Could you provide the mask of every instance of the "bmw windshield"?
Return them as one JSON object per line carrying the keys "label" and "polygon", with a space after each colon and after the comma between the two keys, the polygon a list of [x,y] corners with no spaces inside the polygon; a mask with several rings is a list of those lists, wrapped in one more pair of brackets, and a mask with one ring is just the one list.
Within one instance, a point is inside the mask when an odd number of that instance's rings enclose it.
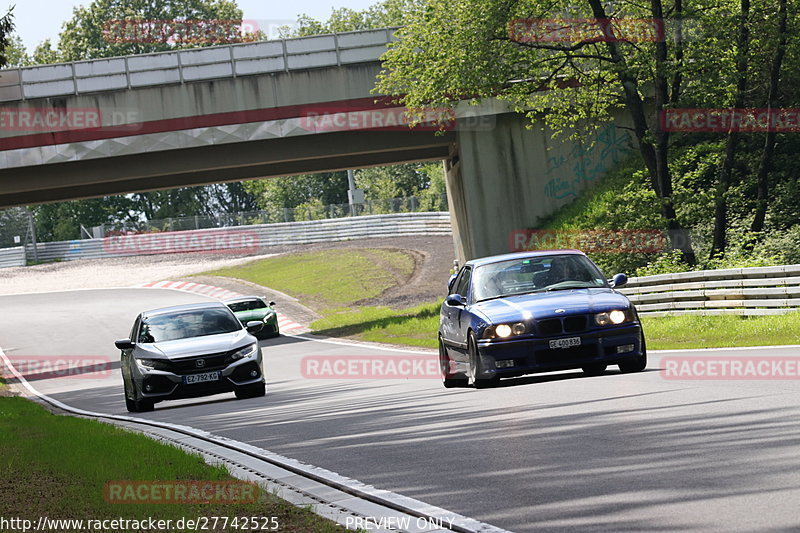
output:
{"label": "bmw windshield", "polygon": [[574,254],[566,254],[508,260],[479,266],[474,270],[473,285],[476,302],[507,296],[542,291],[608,287],[607,282],[595,265],[586,256]]}
{"label": "bmw windshield", "polygon": [[158,315],[146,318],[142,322],[138,337],[138,343],[153,343],[234,332],[241,330],[242,326],[232,313],[225,309],[202,309],[204,310],[189,311]]}

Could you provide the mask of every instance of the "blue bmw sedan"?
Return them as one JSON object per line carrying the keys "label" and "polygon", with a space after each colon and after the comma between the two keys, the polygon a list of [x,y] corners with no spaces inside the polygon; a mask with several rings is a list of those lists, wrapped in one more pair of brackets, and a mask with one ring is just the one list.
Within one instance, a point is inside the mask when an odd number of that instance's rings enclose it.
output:
{"label": "blue bmw sedan", "polygon": [[575,250],[548,250],[500,255],[468,261],[450,280],[447,297],[441,307],[439,334],[439,355],[444,387],[471,386],[481,388],[495,385],[500,378],[577,368],[590,375],[602,374],[609,365],[618,365],[622,373],[643,371],[647,363],[645,340],[636,310],[626,297],[615,290],[628,282],[624,273],[607,280],[596,265],[582,252]]}

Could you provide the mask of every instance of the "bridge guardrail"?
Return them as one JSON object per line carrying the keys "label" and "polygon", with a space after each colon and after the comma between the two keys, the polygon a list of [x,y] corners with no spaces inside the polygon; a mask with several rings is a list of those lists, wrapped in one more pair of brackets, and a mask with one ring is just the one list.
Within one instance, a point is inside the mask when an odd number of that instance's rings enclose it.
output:
{"label": "bridge guardrail", "polygon": [[800,264],[778,266],[696,271],[630,278],[628,284],[619,290],[633,302],[642,316],[658,316],[688,314],[705,315],[735,314],[740,315],[772,315],[783,314],[800,309]]}
{"label": "bridge guardrail", "polygon": [[[143,233],[102,238],[40,243],[36,245],[36,256],[39,261],[59,261],[187,252],[224,253],[237,250],[250,251],[255,254],[263,247],[285,245],[349,240],[368,237],[373,238],[424,235],[452,235],[450,216],[448,212],[424,212],[381,215],[369,215],[356,217],[296,222],[170,232]],[[28,257],[33,257],[33,243],[24,248],[0,249],[0,266],[21,266],[25,264],[24,259],[18,264],[7,264],[2,261],[3,254],[26,253]]]}
{"label": "bridge guardrail", "polygon": [[0,70],[0,101],[4,102],[160,85],[223,78],[334,66],[370,61],[377,61],[386,50],[387,44],[395,40],[393,28],[379,29],[250,43],[241,43],[147,54]]}

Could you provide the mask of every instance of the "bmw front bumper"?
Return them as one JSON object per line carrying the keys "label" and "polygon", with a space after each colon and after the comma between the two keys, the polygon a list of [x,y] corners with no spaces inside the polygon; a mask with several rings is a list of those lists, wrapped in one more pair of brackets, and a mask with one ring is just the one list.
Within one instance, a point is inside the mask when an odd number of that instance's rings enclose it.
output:
{"label": "bmw front bumper", "polygon": [[[596,364],[615,364],[640,357],[643,353],[641,325],[635,323],[629,325],[590,330],[579,333],[561,335],[554,337],[540,337],[529,335],[506,339],[482,339],[477,342],[478,353],[482,360],[486,372],[485,376],[511,377],[534,373],[571,369]],[[569,347],[551,347],[551,341],[556,341],[555,345],[560,345]],[[576,338],[580,339],[580,345],[569,345],[575,343]]]}

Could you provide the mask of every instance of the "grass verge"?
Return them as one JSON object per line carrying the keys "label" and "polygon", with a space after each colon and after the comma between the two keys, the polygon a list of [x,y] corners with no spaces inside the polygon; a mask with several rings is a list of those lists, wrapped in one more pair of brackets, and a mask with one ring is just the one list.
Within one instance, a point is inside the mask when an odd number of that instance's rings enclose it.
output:
{"label": "grass verge", "polygon": [[354,310],[350,309],[330,310],[325,317],[312,323],[311,327],[316,333],[336,337],[353,337],[364,340],[428,348],[436,348],[440,303],[430,303],[402,310],[396,310],[385,307],[365,307]]}
{"label": "grass verge", "polygon": [[375,297],[398,283],[398,278],[407,279],[414,271],[414,259],[410,254],[397,250],[356,248],[352,249],[335,249],[288,255],[265,259],[233,267],[202,273],[208,275],[225,276],[244,280],[277,290],[298,298],[307,306],[320,310],[351,305],[355,302]]}
{"label": "grass verge", "polygon": [[[39,518],[89,520],[123,519],[144,520],[150,517],[159,520],[197,519],[201,517],[275,517],[281,531],[345,531],[335,524],[263,491],[256,503],[242,504],[220,503],[198,504],[130,504],[108,503],[103,496],[106,482],[137,480],[168,481],[180,480],[221,481],[234,480],[224,468],[206,465],[200,456],[188,454],[177,448],[156,442],[147,437],[91,420],[54,415],[36,403],[18,397],[0,398],[0,504],[0,516],[26,518],[36,522]],[[167,531],[183,531],[175,526]],[[212,530],[222,531],[221,521],[217,528]]]}
{"label": "grass verge", "polygon": [[733,315],[713,316],[691,316],[687,315],[652,318],[643,317],[642,321],[649,349],[685,349],[800,344],[800,311],[784,315],[743,317]]}
{"label": "grass verge", "polygon": [[[767,346],[800,344],[800,312],[785,315],[749,317],[730,316],[679,316],[642,319],[649,349],[691,349],[750,346]],[[436,348],[437,331],[439,320],[439,303],[434,303],[399,311],[386,308],[363,308],[359,310],[333,313],[313,323],[312,328],[321,334],[338,337],[348,336],[371,341],[429,348]]]}

